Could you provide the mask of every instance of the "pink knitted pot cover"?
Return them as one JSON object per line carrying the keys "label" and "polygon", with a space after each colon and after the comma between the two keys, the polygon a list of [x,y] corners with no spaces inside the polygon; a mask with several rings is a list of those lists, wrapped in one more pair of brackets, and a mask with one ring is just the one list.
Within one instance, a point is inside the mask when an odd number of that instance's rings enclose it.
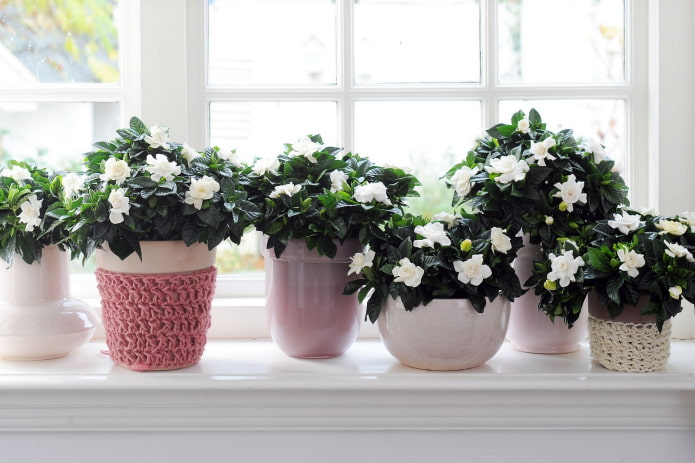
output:
{"label": "pink knitted pot cover", "polygon": [[200,361],[206,342],[206,333],[210,325],[210,309],[215,287],[216,267],[189,272],[165,274],[133,274],[114,272],[98,268],[96,274],[103,310],[103,323],[110,356],[116,364],[138,371],[176,369],[192,365]]}

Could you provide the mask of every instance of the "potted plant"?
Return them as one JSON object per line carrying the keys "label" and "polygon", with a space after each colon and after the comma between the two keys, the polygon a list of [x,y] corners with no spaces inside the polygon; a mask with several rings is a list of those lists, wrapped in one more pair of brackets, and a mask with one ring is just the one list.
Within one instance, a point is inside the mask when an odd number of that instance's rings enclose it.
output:
{"label": "potted plant", "polygon": [[475,367],[485,362],[496,353],[505,337],[511,301],[524,293],[511,263],[522,244],[521,237],[508,234],[508,229],[496,227],[487,228],[478,218],[439,214],[432,221],[416,216],[394,216],[387,224],[383,233],[371,238],[367,251],[354,255],[350,270],[360,274],[360,278],[348,284],[345,290],[348,294],[357,293],[360,300],[367,300],[367,317],[378,325],[383,342],[391,354],[406,365],[429,370],[457,370]]}
{"label": "potted plant", "polygon": [[613,370],[638,372],[659,370],[668,362],[670,341],[670,319],[682,311],[682,301],[695,302],[695,233],[692,215],[686,214],[670,217],[657,216],[650,213],[625,209],[609,220],[600,221],[594,229],[595,238],[585,254],[586,268],[584,278],[593,287],[589,297],[589,313],[590,343],[593,358],[603,366]]}
{"label": "potted plant", "polygon": [[214,263],[216,245],[228,238],[238,244],[244,231],[258,215],[259,208],[248,200],[242,185],[244,166],[235,159],[234,153],[210,147],[201,154],[186,144],[169,141],[168,129],[160,126],[147,127],[140,119],[132,117],[128,128],[118,130],[116,139],[94,143],[95,150],[85,154],[84,181],[80,193],[67,204],[64,213],[70,226],[70,235],[84,258],[96,250],[98,267],[96,274],[102,302],[107,343],[114,363],[136,370],[154,370],[180,368],[196,363],[202,354],[210,321],[210,305],[214,293],[216,274]]}
{"label": "potted plant", "polygon": [[89,340],[98,324],[95,314],[87,304],[70,296],[69,279],[69,252],[75,247],[70,240],[66,240],[67,232],[64,225],[51,212],[61,207],[64,197],[71,194],[70,182],[75,178],[69,174],[64,177],[27,163],[10,161],[5,168],[0,169],[0,257],[5,262],[0,268],[0,358],[20,360],[41,360],[65,356]]}
{"label": "potted plant", "polygon": [[246,170],[249,182],[246,186],[254,201],[261,205],[261,217],[255,224],[256,229],[264,234],[266,245],[266,304],[271,334],[277,345],[288,355],[296,357],[332,357],[342,354],[356,338],[361,317],[356,297],[343,295],[342,290],[349,278],[346,274],[351,257],[376,234],[382,233],[380,226],[393,214],[402,214],[406,196],[415,196],[414,188],[419,184],[416,178],[400,169],[383,167],[355,153],[341,154],[341,148],[325,146],[319,134],[286,145],[283,154],[258,160]]}
{"label": "potted plant", "polygon": [[[615,168],[614,162],[606,157],[604,148],[593,141],[574,137],[572,130],[549,131],[536,110],[532,109],[527,116],[522,110],[512,116],[510,124],[498,124],[490,128],[477,142],[464,161],[453,166],[445,176],[449,185],[454,189],[453,204],[468,211],[482,214],[488,222],[495,226],[511,225],[510,234],[521,233],[528,244],[520,252],[515,266],[522,282],[526,282],[532,275],[533,261],[543,261],[557,245],[559,239],[576,239],[583,229],[615,213],[619,205],[627,203],[627,187]],[[509,334],[515,347],[530,352],[561,352],[552,340],[564,336],[584,338],[587,326],[577,323],[572,334],[566,327],[538,316],[539,300],[533,292],[528,292],[513,305]],[[535,349],[524,340],[529,338],[527,317],[542,324],[530,338],[538,341],[545,331],[552,337],[541,350]]]}

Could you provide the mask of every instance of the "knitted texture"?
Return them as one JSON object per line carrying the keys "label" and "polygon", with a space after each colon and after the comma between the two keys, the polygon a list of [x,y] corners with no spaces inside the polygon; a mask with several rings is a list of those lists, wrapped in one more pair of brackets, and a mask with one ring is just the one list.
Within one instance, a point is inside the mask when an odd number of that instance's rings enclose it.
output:
{"label": "knitted texture", "polygon": [[666,365],[670,352],[671,321],[667,320],[664,324],[660,333],[656,327],[656,323],[627,323],[602,320],[589,316],[590,345],[592,357],[600,364],[606,368],[617,371],[626,372],[648,372],[660,370]]}
{"label": "knitted texture", "polygon": [[210,324],[210,309],[214,291],[217,272],[215,266],[191,272],[164,274],[131,274],[108,271],[100,268],[95,271],[102,302],[104,327],[110,356],[116,364],[138,371],[175,369],[192,365],[200,361],[206,342],[206,334]]}

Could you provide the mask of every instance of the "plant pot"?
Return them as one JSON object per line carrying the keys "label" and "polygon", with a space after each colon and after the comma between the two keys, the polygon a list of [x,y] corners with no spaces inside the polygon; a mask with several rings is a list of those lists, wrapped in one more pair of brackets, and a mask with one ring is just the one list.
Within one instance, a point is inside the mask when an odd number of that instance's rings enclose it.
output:
{"label": "plant pot", "polygon": [[267,249],[265,254],[266,290],[266,311],[271,337],[279,348],[289,356],[301,358],[329,358],[341,355],[352,345],[358,334],[361,318],[361,309],[356,295],[342,295],[345,285],[356,276],[348,276],[350,258],[356,253],[362,251],[362,247],[357,240],[349,240],[342,244],[336,242],[339,249],[334,259],[319,255],[315,250],[309,250],[304,240],[291,240],[280,258],[276,257],[274,251]]}
{"label": "plant pot", "polygon": [[402,363],[411,367],[428,370],[462,370],[476,367],[484,363],[495,355],[504,341],[509,319],[511,303],[501,295],[487,303],[483,313],[477,313],[468,299],[435,299],[426,306],[415,306],[412,311],[406,311],[399,299],[395,300],[389,297],[377,321],[382,340],[388,351]]}
{"label": "plant pot", "polygon": [[594,292],[590,292],[588,297],[589,303],[589,328],[591,353],[594,360],[607,369],[623,372],[648,372],[662,370],[667,363],[670,354],[671,320],[667,320],[663,325],[661,333],[657,328],[654,316],[643,316],[639,314],[641,309],[649,302],[649,295],[641,295],[636,306],[624,306],[623,311],[617,318],[611,319],[606,308],[601,303],[598,297]]}
{"label": "plant pot", "polygon": [[[544,354],[560,354],[573,352],[579,350],[588,333],[587,317],[587,310],[583,307],[580,316],[571,329],[562,319],[551,320],[545,313],[538,309],[539,297],[534,293],[532,288],[523,295],[515,299],[511,304],[511,311],[507,336],[513,349],[524,352]],[[540,246],[529,243],[526,234],[524,240],[524,245],[519,251],[513,265],[519,279],[523,285],[532,274],[534,260],[541,260],[541,253]]]}
{"label": "plant pot", "polygon": [[43,249],[41,261],[28,265],[19,256],[15,256],[13,266],[9,268],[4,263],[0,269],[0,358],[11,360],[42,360],[63,357],[89,341],[99,323],[94,311],[84,302],[70,296],[69,275],[69,257],[67,252],[62,251],[56,246],[48,246]]}
{"label": "plant pot", "polygon": [[107,249],[97,251],[97,282],[102,301],[104,327],[110,355],[115,364],[138,371],[179,369],[199,362],[205,348],[207,331],[210,325],[210,309],[216,283],[215,250],[209,251],[206,244],[198,243],[187,247],[183,241],[154,241],[140,243],[142,250],[142,262],[135,253],[122,261]]}

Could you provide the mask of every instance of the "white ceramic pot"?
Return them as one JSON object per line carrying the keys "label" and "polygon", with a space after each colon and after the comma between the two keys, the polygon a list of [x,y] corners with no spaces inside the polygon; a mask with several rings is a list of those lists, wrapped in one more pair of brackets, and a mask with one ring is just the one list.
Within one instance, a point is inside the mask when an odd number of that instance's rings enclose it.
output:
{"label": "white ceramic pot", "polygon": [[506,298],[499,296],[492,302],[488,302],[483,313],[477,313],[468,299],[435,299],[426,306],[417,306],[411,311],[406,311],[399,300],[389,298],[382,310],[377,321],[382,340],[388,351],[402,363],[411,367],[428,370],[462,370],[476,367],[484,363],[495,355],[504,341],[509,319],[510,303]]}
{"label": "white ceramic pot", "polygon": [[11,360],[42,360],[63,357],[90,340],[99,322],[92,308],[86,302],[70,297],[69,274],[69,255],[55,246],[48,246],[43,249],[40,263],[27,264],[16,254],[12,267],[8,267],[3,261],[0,271],[0,358]]}

